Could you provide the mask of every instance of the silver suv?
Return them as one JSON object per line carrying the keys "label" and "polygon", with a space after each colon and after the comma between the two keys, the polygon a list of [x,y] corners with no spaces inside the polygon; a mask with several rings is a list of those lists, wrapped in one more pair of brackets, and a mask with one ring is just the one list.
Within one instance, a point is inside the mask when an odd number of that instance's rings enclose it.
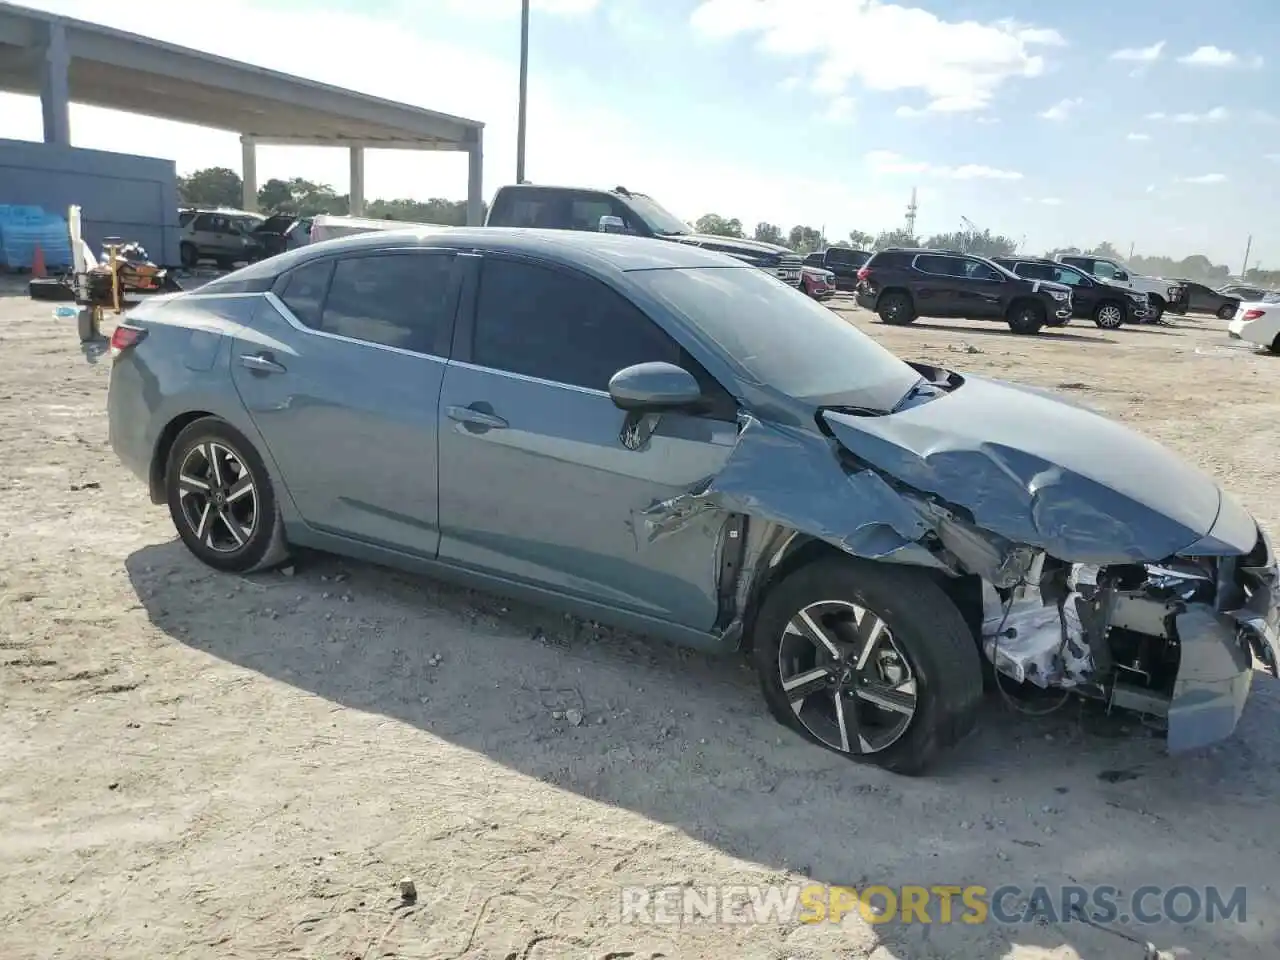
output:
{"label": "silver suv", "polygon": [[179,211],[179,223],[182,228],[180,243],[181,262],[186,268],[194,267],[202,260],[214,260],[222,269],[231,269],[237,262],[254,262],[266,255],[263,246],[252,232],[266,220],[261,214],[231,209],[198,209],[189,208]]}

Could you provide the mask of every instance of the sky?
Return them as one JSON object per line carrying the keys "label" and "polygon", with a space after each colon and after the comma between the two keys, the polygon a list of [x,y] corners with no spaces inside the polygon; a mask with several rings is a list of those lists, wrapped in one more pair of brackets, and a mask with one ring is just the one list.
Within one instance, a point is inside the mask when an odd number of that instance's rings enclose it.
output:
{"label": "sky", "polygon": [[[1219,0],[1208,14],[1201,0],[1076,0],[1072,4],[992,0],[532,0],[526,177],[535,182],[630,188],[648,193],[685,220],[710,212],[742,220],[749,233],[758,221],[823,228],[829,240],[901,226],[913,186],[918,189],[920,235],[961,230],[965,220],[1021,241],[1028,252],[1109,241],[1123,252],[1180,257],[1199,252],[1239,270],[1249,234],[1254,237],[1249,266],[1280,267],[1280,39],[1275,0]],[[129,7],[125,27],[160,39],[485,123],[485,198],[515,177],[520,0],[220,0],[215,6],[172,0]],[[239,135],[72,105],[72,140],[76,146],[171,157],[181,174],[212,165],[240,169]],[[467,193],[465,154],[367,151],[366,197],[463,199]],[[258,179],[300,176],[347,190],[346,150],[259,146]],[[39,101],[0,93],[0,137],[41,140]],[[83,0],[27,0],[26,5],[92,21],[119,20],[119,6]]]}

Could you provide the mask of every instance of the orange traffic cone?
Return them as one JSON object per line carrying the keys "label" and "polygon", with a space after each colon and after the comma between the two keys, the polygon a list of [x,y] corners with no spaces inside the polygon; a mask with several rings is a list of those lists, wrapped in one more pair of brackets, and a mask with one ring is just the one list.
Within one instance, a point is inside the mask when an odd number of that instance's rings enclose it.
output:
{"label": "orange traffic cone", "polygon": [[45,257],[41,246],[37,244],[34,250],[32,265],[32,276],[38,278],[44,278],[46,274]]}

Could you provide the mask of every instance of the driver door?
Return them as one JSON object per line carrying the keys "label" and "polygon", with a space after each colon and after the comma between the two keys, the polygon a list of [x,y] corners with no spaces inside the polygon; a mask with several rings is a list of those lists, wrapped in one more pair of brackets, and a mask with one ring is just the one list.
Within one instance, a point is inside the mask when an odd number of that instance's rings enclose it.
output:
{"label": "driver door", "polygon": [[[439,430],[440,559],[519,583],[702,630],[710,630],[717,616],[717,556],[726,515],[714,512],[653,543],[637,543],[634,513],[690,490],[722,468],[737,441],[736,404],[669,335],[616,290],[595,279],[561,267],[515,257],[488,254],[476,262],[473,308],[463,313],[441,391]],[[669,361],[690,369],[712,401],[707,413],[664,413],[648,441],[633,449],[622,441],[625,416],[607,393],[608,380],[621,368],[645,361]]]}

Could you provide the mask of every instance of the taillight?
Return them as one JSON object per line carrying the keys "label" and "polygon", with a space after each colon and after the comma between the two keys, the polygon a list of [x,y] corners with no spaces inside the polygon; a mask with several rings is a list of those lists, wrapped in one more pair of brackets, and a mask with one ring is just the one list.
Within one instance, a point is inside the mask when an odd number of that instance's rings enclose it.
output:
{"label": "taillight", "polygon": [[1242,319],[1248,321],[1256,320],[1264,315],[1266,311],[1259,309],[1251,309],[1246,311]]}
{"label": "taillight", "polygon": [[113,331],[110,342],[110,352],[113,359],[119,356],[126,350],[137,345],[146,337],[147,331],[143,328],[121,322]]}
{"label": "taillight", "polygon": [[868,267],[861,267],[857,273],[857,279],[861,282],[867,280],[870,274]]}

